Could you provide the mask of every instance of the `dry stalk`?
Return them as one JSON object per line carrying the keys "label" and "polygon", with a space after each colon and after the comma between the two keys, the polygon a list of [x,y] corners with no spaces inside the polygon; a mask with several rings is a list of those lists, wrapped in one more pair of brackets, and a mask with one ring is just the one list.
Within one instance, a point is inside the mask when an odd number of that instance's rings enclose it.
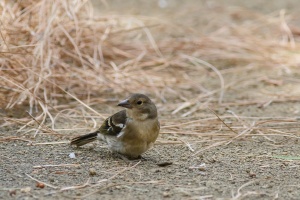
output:
{"label": "dry stalk", "polygon": [[[296,126],[289,131],[281,131],[289,117],[283,117],[276,123],[267,122],[263,125],[261,119],[254,119],[255,123],[242,120],[242,115],[232,119],[226,115],[217,115],[209,118],[200,114],[208,107],[226,108],[232,106],[246,106],[255,105],[263,109],[275,103],[298,102],[300,94],[261,92],[268,97],[255,96],[244,100],[228,99],[226,95],[229,90],[239,91],[254,84],[261,83],[281,88],[286,82],[299,84],[299,79],[282,75],[269,75],[270,70],[289,75],[299,72],[299,56],[296,52],[300,51],[298,36],[289,25],[292,17],[283,10],[276,14],[266,15],[248,11],[248,15],[252,17],[247,23],[236,24],[234,20],[228,25],[209,20],[203,25],[204,29],[212,26],[217,28],[205,35],[189,28],[181,27],[149,17],[106,15],[95,17],[91,15],[93,9],[88,1],[82,0],[71,3],[67,0],[42,1],[32,0],[11,2],[6,0],[0,4],[1,15],[0,37],[3,44],[0,48],[1,57],[0,62],[0,105],[8,110],[17,110],[22,107],[21,113],[28,111],[30,116],[22,119],[3,117],[4,125],[22,124],[17,133],[34,132],[34,136],[41,130],[51,134],[68,130],[73,131],[95,128],[113,111],[106,109],[111,102],[115,102],[132,92],[140,92],[152,95],[162,115],[162,134],[174,134],[177,137],[189,135],[198,137],[197,142],[206,142],[210,139],[218,144],[223,144],[220,140],[230,141],[255,134],[264,136],[282,134],[297,138]],[[72,122],[71,128],[56,128],[59,122],[63,122],[67,119]],[[169,30],[186,30],[182,35],[174,37],[168,35]],[[229,15],[233,12],[228,8],[223,8],[224,15]],[[202,8],[202,12],[209,16],[214,14]],[[227,78],[239,74],[233,81]],[[246,10],[236,10],[240,14]],[[32,125],[38,122],[38,128]],[[193,151],[190,144],[185,144]],[[161,37],[157,38],[157,31]]]}

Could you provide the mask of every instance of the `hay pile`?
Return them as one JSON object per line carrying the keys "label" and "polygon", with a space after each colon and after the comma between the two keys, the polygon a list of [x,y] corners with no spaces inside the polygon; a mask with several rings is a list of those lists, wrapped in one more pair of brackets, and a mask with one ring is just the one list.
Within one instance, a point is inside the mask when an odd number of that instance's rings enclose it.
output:
{"label": "hay pile", "polygon": [[[209,34],[194,34],[187,29],[185,34],[175,37],[169,36],[166,24],[158,24],[157,20],[148,19],[129,16],[108,16],[94,17],[92,5],[86,0],[72,1],[65,0],[41,1],[35,0],[13,1],[5,0],[0,3],[1,19],[1,54],[0,63],[1,83],[0,90],[1,106],[7,110],[14,108],[18,105],[22,105],[32,114],[37,115],[35,119],[44,121],[49,117],[54,124],[53,113],[76,106],[81,105],[91,113],[98,113],[87,106],[102,103],[113,98],[121,98],[133,92],[141,92],[150,94],[159,98],[162,115],[169,113],[175,114],[186,109],[180,116],[184,117],[193,115],[197,110],[202,109],[199,103],[220,104],[225,101],[224,94],[227,87],[233,87],[233,84],[225,84],[223,75],[242,69],[248,70],[263,67],[279,67],[286,69],[290,67],[299,66],[299,47],[297,39],[297,27],[291,28],[287,25],[285,13],[262,17],[251,13],[247,13],[253,21],[239,25],[235,24],[229,25],[214,24],[217,28]],[[223,10],[234,19],[240,19],[244,10]],[[153,24],[155,30],[160,30],[161,36],[157,40],[151,33]],[[206,84],[207,79],[215,79],[214,83]],[[28,115],[25,121],[32,119]],[[208,16],[211,11],[206,11]]]}
{"label": "hay pile", "polygon": [[38,1],[6,1],[1,4],[1,36],[3,41],[1,45],[1,90],[2,106],[9,110],[19,104],[28,105],[30,113],[43,111],[45,115],[51,115],[49,109],[53,110],[57,105],[61,104],[60,100],[65,99],[69,100],[78,97],[82,99],[90,98],[94,96],[99,98],[104,94],[110,93],[108,97],[126,91],[134,91],[145,90],[149,87],[163,87],[166,81],[150,72],[146,76],[142,76],[148,71],[142,69],[154,64],[149,63],[142,66],[138,64],[142,59],[149,62],[149,58],[145,59],[147,51],[146,47],[130,43],[128,39],[133,34],[117,34],[125,30],[124,19],[104,17],[95,21],[90,14],[92,9],[90,4],[85,1]]}

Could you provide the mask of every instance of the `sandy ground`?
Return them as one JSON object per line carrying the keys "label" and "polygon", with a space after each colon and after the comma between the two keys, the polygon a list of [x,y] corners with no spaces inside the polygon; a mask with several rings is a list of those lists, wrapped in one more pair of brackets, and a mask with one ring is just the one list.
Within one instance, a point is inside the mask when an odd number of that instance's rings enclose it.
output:
{"label": "sandy ground", "polygon": [[[190,148],[183,144],[156,145],[154,149],[147,152],[143,157],[147,160],[137,161],[125,161],[109,151],[101,142],[93,144],[80,148],[74,148],[66,144],[47,145],[43,144],[33,146],[28,142],[15,140],[1,143],[1,167],[0,179],[2,199],[74,199],[78,198],[87,199],[147,199],[151,198],[156,199],[256,199],[296,199],[300,196],[299,187],[300,183],[299,170],[299,157],[300,147],[298,138],[284,137],[274,137],[272,141],[266,139],[260,136],[253,136],[243,140],[239,140],[202,151],[196,154],[190,149],[199,150],[206,149],[206,145],[197,143],[196,138],[186,137],[180,137],[180,140],[189,141]],[[67,141],[63,137],[41,136],[34,142]],[[272,104],[268,109],[272,112],[281,113],[278,108],[285,107],[292,107],[293,105]],[[20,136],[13,131],[8,130],[4,133],[11,136]],[[168,139],[169,135],[161,135],[159,140]],[[75,153],[76,158],[70,158],[70,153]],[[36,183],[45,183],[43,189]]]}
{"label": "sandy ground", "polygon": [[[70,147],[67,141],[75,135],[80,134],[85,131],[70,132],[61,135],[41,134],[34,138],[33,134],[17,133],[19,126],[0,129],[1,136],[12,138],[0,142],[0,199],[300,199],[300,178],[299,171],[300,149],[299,140],[300,106],[297,100],[267,103],[271,96],[267,94],[286,93],[292,94],[299,97],[300,79],[300,74],[294,73],[283,76],[278,70],[270,69],[248,72],[249,77],[266,76],[273,80],[284,80],[282,84],[274,84],[263,80],[230,89],[225,92],[224,105],[213,108],[221,117],[230,111],[238,116],[244,116],[241,123],[245,126],[250,126],[258,119],[290,119],[285,123],[281,123],[273,129],[283,132],[282,136],[276,135],[266,137],[253,130],[253,135],[234,140],[221,138],[218,143],[218,132],[210,137],[215,142],[198,142],[198,136],[181,136],[169,134],[161,134],[158,141],[174,141],[166,144],[159,143],[152,149],[144,154],[146,160],[136,161],[125,161],[109,151],[102,142],[97,142],[78,148]],[[281,6],[291,10],[296,1],[274,1],[274,5],[263,6],[257,1],[252,4],[244,5],[250,9],[260,8],[262,12],[278,11]],[[162,125],[176,117],[180,117],[181,113],[172,116],[164,112],[163,103],[156,99],[161,116]],[[225,104],[229,102],[258,99],[265,104],[235,105]],[[132,7],[132,3],[128,3],[128,13],[143,14],[148,15],[149,10]],[[195,115],[193,119],[215,115],[205,108],[199,116]],[[224,75],[225,81],[231,81],[242,74],[234,74]],[[221,134],[232,133],[220,121]],[[106,111],[112,113],[118,110],[112,102]],[[58,126],[64,127],[73,125],[67,120]],[[17,113],[2,110],[0,112],[12,115]],[[46,142],[61,142],[66,143],[58,144],[42,144]],[[20,108],[17,114],[22,116],[25,109]],[[212,85],[216,84],[216,79],[208,79]],[[243,4],[239,1],[227,1],[233,3]],[[76,158],[70,158],[70,153],[74,153]],[[106,11],[113,8],[104,7]],[[97,110],[102,112],[100,105]],[[158,10],[158,15],[164,15]],[[117,5],[114,11],[118,12]],[[285,132],[291,134],[284,136]],[[230,124],[231,120],[225,121]]]}

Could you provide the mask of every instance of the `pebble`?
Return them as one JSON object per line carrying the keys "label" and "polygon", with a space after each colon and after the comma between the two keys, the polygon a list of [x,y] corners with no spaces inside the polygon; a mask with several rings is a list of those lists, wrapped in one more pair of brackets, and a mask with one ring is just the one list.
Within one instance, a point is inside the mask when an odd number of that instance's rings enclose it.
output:
{"label": "pebble", "polygon": [[97,174],[95,168],[90,168],[89,171],[89,175],[93,176]]}
{"label": "pebble", "polygon": [[45,187],[44,183],[37,182],[36,185],[36,187],[40,188],[44,188]]}
{"label": "pebble", "polygon": [[170,197],[170,193],[166,192],[163,192],[163,197],[164,197],[167,198],[165,197]]}
{"label": "pebble", "polygon": [[161,170],[157,168],[152,168],[150,171],[153,173],[161,172]]}
{"label": "pebble", "polygon": [[30,192],[31,191],[31,187],[23,187],[25,188],[21,188],[20,191],[26,193]]}

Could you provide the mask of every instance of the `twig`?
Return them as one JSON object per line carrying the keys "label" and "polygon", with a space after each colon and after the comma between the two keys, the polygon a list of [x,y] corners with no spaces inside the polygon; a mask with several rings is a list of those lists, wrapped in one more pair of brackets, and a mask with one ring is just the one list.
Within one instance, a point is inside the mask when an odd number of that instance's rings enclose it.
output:
{"label": "twig", "polygon": [[5,138],[0,138],[0,141],[6,141],[15,140],[19,140],[27,142],[33,142],[33,141],[21,138],[17,137],[3,137]]}
{"label": "twig", "polygon": [[88,178],[88,179],[83,185],[71,186],[61,188],[60,191],[64,191],[69,190],[79,189],[87,187],[90,183],[88,182],[90,182],[90,178]]}
{"label": "twig", "polygon": [[186,143],[186,145],[189,149],[189,150],[193,152],[196,151],[192,148],[191,144],[181,139],[178,140],[182,141],[185,145]]}
{"label": "twig", "polygon": [[69,141],[61,141],[57,142],[50,142],[36,143],[29,143],[28,145],[36,146],[37,145],[47,145],[62,144],[68,144],[71,142]]}
{"label": "twig", "polygon": [[57,165],[41,165],[33,166],[33,168],[39,168],[54,167],[77,167],[82,165],[78,164],[59,164]]}
{"label": "twig", "polygon": [[207,107],[220,121],[228,128],[233,132],[236,134],[239,134],[235,131],[229,126],[217,115],[215,111],[214,111],[208,107]]}
{"label": "twig", "polygon": [[49,132],[56,135],[62,135],[54,131],[46,126],[42,124],[37,120],[34,118],[36,117],[34,117],[27,111],[25,112],[39,125],[38,129],[38,131],[40,127],[47,131],[48,132]]}
{"label": "twig", "polygon": [[35,178],[34,178],[28,174],[26,172],[25,175],[29,177],[31,179],[37,182],[42,183],[45,185],[54,189],[58,189],[58,187],[56,186],[54,186],[45,182],[39,180]]}

